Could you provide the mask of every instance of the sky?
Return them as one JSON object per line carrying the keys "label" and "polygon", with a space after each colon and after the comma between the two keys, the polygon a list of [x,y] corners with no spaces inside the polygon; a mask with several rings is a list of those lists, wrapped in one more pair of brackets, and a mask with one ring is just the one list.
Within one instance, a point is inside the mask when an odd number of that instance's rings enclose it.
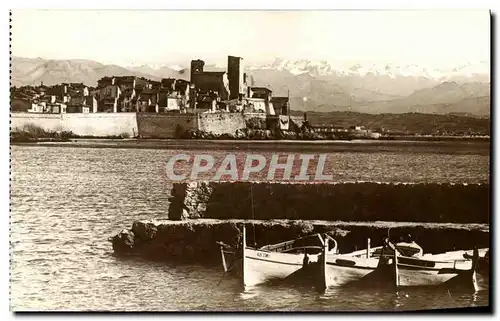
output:
{"label": "sky", "polygon": [[126,66],[148,64],[185,64],[194,59],[202,59],[209,63],[226,64],[228,54],[244,57],[246,63],[260,63],[271,62],[277,57],[288,59],[324,60],[328,62],[342,61],[355,63],[359,62],[410,63],[431,67],[458,66],[469,62],[490,61],[490,14],[488,10],[468,10],[349,11],[199,11],[77,10],[14,10],[12,14],[12,54],[19,57],[59,59],[88,59],[105,63]]}

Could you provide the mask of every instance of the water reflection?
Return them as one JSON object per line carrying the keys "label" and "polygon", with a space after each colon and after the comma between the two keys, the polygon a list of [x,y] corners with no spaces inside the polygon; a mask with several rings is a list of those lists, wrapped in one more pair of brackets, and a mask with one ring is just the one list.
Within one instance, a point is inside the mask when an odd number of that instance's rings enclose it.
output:
{"label": "water reflection", "polygon": [[[129,228],[134,220],[149,219],[165,219],[168,210],[171,182],[167,181],[162,172],[165,160],[179,151],[173,150],[158,150],[26,147],[12,146],[12,157],[11,270],[11,309],[16,310],[67,310],[157,311],[227,310],[232,311],[277,310],[313,311],[404,310],[419,308],[446,308],[488,304],[488,288],[473,295],[456,293],[408,292],[408,297],[380,291],[347,289],[330,289],[320,294],[311,287],[261,286],[246,290],[242,288],[238,279],[222,273],[220,266],[212,267],[143,261],[138,259],[122,259],[114,256],[108,238],[125,228]],[[336,180],[463,182],[489,181],[489,157],[480,155],[413,154],[385,152],[361,153],[346,152],[330,154],[335,164]],[[207,151],[212,154],[221,152]]]}
{"label": "water reflection", "polygon": [[268,284],[249,287],[238,287],[234,288],[238,294],[238,298],[251,310],[260,310],[263,303],[267,310],[282,310],[305,311],[311,310],[322,311],[397,311],[431,309],[451,308],[465,306],[476,306],[477,299],[484,300],[484,296],[479,293],[470,294],[464,293],[456,293],[451,296],[451,292],[440,289],[429,288],[394,290],[382,290],[365,288],[361,290],[353,288],[330,288],[319,293],[314,287],[298,286],[273,286]]}
{"label": "water reflection", "polygon": [[244,300],[247,300],[252,299],[259,295],[259,288],[254,286],[243,286],[243,292],[240,293],[240,298]]}

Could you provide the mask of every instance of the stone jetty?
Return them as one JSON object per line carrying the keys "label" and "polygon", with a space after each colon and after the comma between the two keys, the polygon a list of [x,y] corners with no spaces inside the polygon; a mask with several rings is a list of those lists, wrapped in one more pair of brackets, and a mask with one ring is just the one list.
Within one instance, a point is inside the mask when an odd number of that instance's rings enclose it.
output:
{"label": "stone jetty", "polygon": [[223,182],[192,182],[183,184],[174,184],[171,195],[168,218],[172,220],[205,218],[226,219],[280,219],[344,221],[379,221],[457,223],[488,223],[490,215],[490,184],[427,184],[359,182],[349,183],[313,183]]}
{"label": "stone jetty", "polygon": [[196,182],[175,184],[172,189],[168,217],[161,221],[135,221],[131,228],[121,231],[111,239],[115,254],[119,256],[138,256],[153,260],[166,260],[216,264],[220,262],[219,242],[234,246],[240,246],[242,225],[246,223],[248,244],[260,246],[316,233],[327,232],[338,240],[340,252],[345,252],[364,248],[368,237],[373,246],[381,245],[384,237],[389,236],[394,239],[410,234],[415,241],[421,245],[426,253],[438,253],[446,251],[488,247],[490,243],[489,222],[490,209],[489,202],[489,184],[391,184],[369,183],[317,184],[298,184],[229,182],[215,183]]}

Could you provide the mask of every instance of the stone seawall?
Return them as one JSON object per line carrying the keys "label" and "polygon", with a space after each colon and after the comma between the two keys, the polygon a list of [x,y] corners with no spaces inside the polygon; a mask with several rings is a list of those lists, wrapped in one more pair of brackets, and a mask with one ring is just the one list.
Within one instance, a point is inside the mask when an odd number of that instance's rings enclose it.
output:
{"label": "stone seawall", "polygon": [[243,115],[238,113],[203,113],[198,115],[198,129],[201,131],[217,135],[226,134],[235,135],[237,130],[246,128],[245,120]]}
{"label": "stone seawall", "polygon": [[226,133],[233,135],[240,129],[246,128],[245,120],[243,115],[231,113],[197,114],[167,114],[145,113],[91,113],[87,114],[79,113],[55,114],[20,113],[11,113],[11,130],[22,130],[25,125],[33,125],[51,132],[55,131],[60,132],[64,131],[72,132],[76,135],[100,137],[126,135],[131,137],[152,138],[161,138],[166,139],[179,138],[183,132],[199,130],[219,135]]}
{"label": "stone seawall", "polygon": [[[263,129],[261,130],[270,129],[275,129],[279,127],[279,123],[280,116],[271,116],[265,114],[259,113],[248,113],[243,115],[248,128],[249,127],[255,129]],[[291,123],[288,128],[288,130],[295,131],[299,131],[302,126],[304,122],[304,117],[298,116],[281,116],[290,119]]]}
{"label": "stone seawall", "polygon": [[131,229],[124,230],[113,237],[111,240],[115,254],[119,256],[139,256],[147,259],[158,260],[221,264],[219,241],[238,248],[241,244],[241,232],[243,222],[247,227],[247,244],[259,246],[275,243],[317,233],[327,232],[338,241],[339,251],[344,253],[365,248],[367,238],[371,239],[371,246],[382,246],[383,239],[389,235],[392,240],[410,234],[417,243],[423,247],[425,253],[439,253],[455,250],[470,250],[475,246],[482,248],[489,246],[489,230],[487,225],[475,224],[398,223],[390,222],[362,222],[356,223],[344,222],[272,220],[264,221],[223,220],[200,219],[196,220],[152,222],[140,221],[134,222]]}
{"label": "stone seawall", "polygon": [[489,223],[490,211],[490,184],[395,184],[373,183],[304,184],[229,182],[193,182],[174,184],[168,217],[173,220],[202,218],[221,219],[277,219],[364,221],[427,222],[452,223]]}
{"label": "stone seawall", "polygon": [[76,135],[83,136],[91,136],[100,137],[126,135],[132,137],[137,136],[138,132],[136,113],[91,113],[87,114],[79,113],[57,114],[16,113],[11,113],[11,130],[21,130],[28,125],[33,125],[48,131],[63,131],[72,132]]}
{"label": "stone seawall", "polygon": [[143,138],[178,138],[179,134],[187,130],[197,130],[198,126],[198,120],[197,115],[190,114],[167,115],[147,113],[137,113],[137,119],[139,136]]}

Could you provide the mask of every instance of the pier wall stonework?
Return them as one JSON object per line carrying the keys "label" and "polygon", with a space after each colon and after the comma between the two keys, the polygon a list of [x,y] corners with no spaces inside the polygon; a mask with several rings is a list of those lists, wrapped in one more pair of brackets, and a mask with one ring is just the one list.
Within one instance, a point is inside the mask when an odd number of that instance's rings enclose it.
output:
{"label": "pier wall stonework", "polygon": [[234,135],[237,130],[246,128],[245,118],[242,114],[236,113],[204,113],[198,115],[198,130],[218,135],[225,134],[230,134]]}
{"label": "pier wall stonework", "polygon": [[226,182],[192,182],[173,184],[171,206],[168,219],[177,220],[196,218],[225,219],[258,219],[262,220],[279,219],[345,221],[355,222],[369,221],[460,223],[489,223],[490,211],[489,198],[490,188],[489,184],[402,184],[364,183],[312,184]]}
{"label": "pier wall stonework", "polygon": [[11,113],[11,130],[22,130],[25,125],[34,125],[48,131],[70,131],[79,136],[92,136],[99,137],[125,135],[132,137],[136,136],[138,132],[137,122],[135,113],[90,113],[86,114],[82,113],[52,114],[20,113]]}

